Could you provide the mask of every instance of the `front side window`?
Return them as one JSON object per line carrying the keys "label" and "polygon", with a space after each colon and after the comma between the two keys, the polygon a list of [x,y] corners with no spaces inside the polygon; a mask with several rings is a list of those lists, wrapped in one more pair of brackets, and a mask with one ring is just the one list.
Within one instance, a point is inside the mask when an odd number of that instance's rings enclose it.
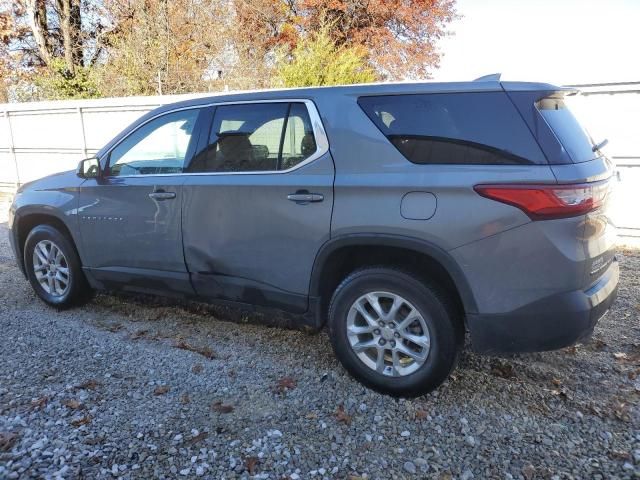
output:
{"label": "front side window", "polygon": [[514,106],[503,92],[471,92],[467,93],[442,93],[362,97],[357,101],[367,115],[398,150],[411,162],[421,164],[542,164],[547,161],[538,145]]}
{"label": "front side window", "polygon": [[182,173],[187,152],[200,109],[189,109],[164,115],[145,124],[127,137],[111,151],[109,159],[109,176],[120,176]]}
{"label": "front side window", "polygon": [[220,106],[216,108],[211,128],[208,147],[196,157],[189,168],[189,172],[254,172],[288,170],[311,156],[317,148],[306,106],[302,103],[286,103],[257,103]]}

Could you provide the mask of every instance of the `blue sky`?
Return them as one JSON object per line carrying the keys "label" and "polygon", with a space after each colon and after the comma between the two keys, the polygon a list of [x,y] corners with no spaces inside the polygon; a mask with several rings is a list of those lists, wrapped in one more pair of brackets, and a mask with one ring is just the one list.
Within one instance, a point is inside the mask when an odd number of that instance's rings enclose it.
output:
{"label": "blue sky", "polygon": [[440,41],[439,46],[442,53],[441,68],[434,72],[434,80],[468,80],[485,74],[501,72],[506,80],[538,80],[564,84],[624,81],[640,81],[640,0],[457,0],[457,10],[464,17],[454,21],[449,28],[453,35]]}

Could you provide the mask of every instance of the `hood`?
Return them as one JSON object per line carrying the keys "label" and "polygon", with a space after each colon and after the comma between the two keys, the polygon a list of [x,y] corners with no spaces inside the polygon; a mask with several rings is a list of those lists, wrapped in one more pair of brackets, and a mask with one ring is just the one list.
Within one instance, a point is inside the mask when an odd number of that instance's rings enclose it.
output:
{"label": "hood", "polygon": [[19,194],[26,191],[51,190],[55,190],[74,189],[80,186],[80,184],[85,180],[78,177],[75,170],[69,170],[71,171],[60,172],[23,184],[18,190]]}

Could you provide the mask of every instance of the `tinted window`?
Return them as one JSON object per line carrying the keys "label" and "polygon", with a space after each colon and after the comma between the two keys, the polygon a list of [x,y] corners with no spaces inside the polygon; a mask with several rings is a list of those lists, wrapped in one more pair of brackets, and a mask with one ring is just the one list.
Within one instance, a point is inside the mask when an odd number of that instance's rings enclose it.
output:
{"label": "tinted window", "polygon": [[211,128],[208,148],[197,156],[189,170],[193,172],[240,172],[285,170],[293,167],[316,152],[316,145],[306,106],[301,103],[254,103],[252,104],[224,105],[216,108]]}
{"label": "tinted window", "polygon": [[291,168],[310,157],[317,149],[310,119],[305,104],[295,103],[291,105],[282,145],[280,168],[284,170]]}
{"label": "tinted window", "polygon": [[185,159],[195,124],[199,113],[198,108],[166,114],[143,125],[128,136],[111,151],[109,159],[109,175],[113,176],[178,173],[182,173]]}
{"label": "tinted window", "polygon": [[536,102],[536,107],[545,120],[556,135],[558,139],[567,151],[574,162],[581,162],[591,160],[597,157],[593,150],[594,143],[589,135],[579,123],[565,103],[562,94],[557,94],[542,99]]}
{"label": "tinted window", "polygon": [[546,159],[514,106],[503,92],[432,94],[361,97],[358,102],[368,116],[408,160],[420,164],[517,164],[546,163]]}

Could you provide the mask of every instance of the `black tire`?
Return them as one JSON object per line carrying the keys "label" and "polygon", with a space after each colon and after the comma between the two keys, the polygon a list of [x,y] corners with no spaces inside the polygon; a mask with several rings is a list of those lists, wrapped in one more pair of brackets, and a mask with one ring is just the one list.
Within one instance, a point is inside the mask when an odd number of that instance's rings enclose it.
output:
{"label": "black tire", "polygon": [[[443,383],[455,367],[464,341],[464,328],[460,315],[448,296],[435,286],[408,272],[386,267],[369,267],[350,274],[335,290],[329,308],[329,328],[331,340],[335,354],[348,372],[363,384],[377,391],[394,396],[413,397],[427,393],[435,389]],[[383,291],[399,295],[412,304],[420,313],[424,319],[429,330],[431,341],[426,360],[413,372],[403,376],[388,376],[378,372],[361,361],[351,346],[347,333],[347,317],[353,303],[368,292]]]}
{"label": "black tire", "polygon": [[[49,305],[62,309],[82,304],[91,299],[92,291],[81,268],[81,263],[75,247],[70,239],[51,225],[43,224],[33,228],[27,237],[24,248],[24,263],[27,277],[37,295]],[[68,269],[68,287],[63,295],[55,295],[47,292],[40,284],[35,274],[33,256],[36,245],[43,240],[51,242],[61,251],[65,258]]]}

